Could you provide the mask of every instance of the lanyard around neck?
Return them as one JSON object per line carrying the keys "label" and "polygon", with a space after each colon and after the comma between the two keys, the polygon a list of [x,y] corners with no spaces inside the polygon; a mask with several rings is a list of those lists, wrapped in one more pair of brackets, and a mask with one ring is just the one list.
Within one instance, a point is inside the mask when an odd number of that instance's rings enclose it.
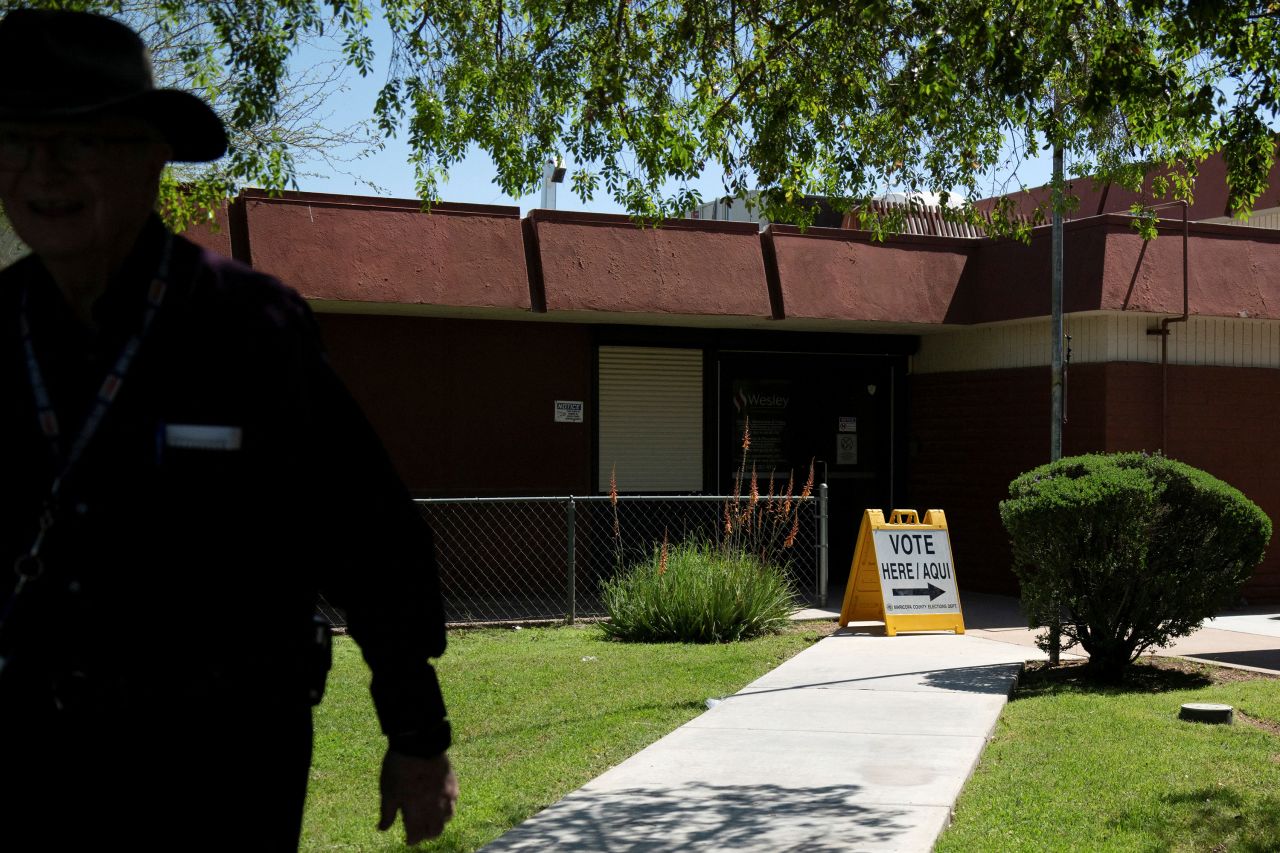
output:
{"label": "lanyard around neck", "polygon": [[49,444],[53,458],[57,460],[59,469],[52,483],[49,496],[51,504],[56,502],[62,485],[67,476],[78,463],[99,429],[125,381],[133,361],[162,306],[166,292],[172,237],[167,235],[157,270],[148,289],[147,304],[142,322],[125,344],[100,384],[93,407],[67,452],[63,454],[61,441],[62,431],[36,354],[28,308],[29,287],[23,289],[20,317],[20,328],[30,384],[34,397],[39,425]]}
{"label": "lanyard around neck", "polygon": [[[172,236],[167,233],[159,264],[148,290],[146,310],[141,324],[127,341],[101,383],[92,409],[66,455],[62,454],[60,425],[47,388],[33,342],[29,310],[29,284],[24,287],[21,299],[20,328],[30,384],[33,392],[38,420],[58,467],[39,519],[39,527],[29,551],[18,556],[14,563],[16,580],[11,593],[0,607],[0,636],[4,635],[28,584],[44,574],[42,551],[46,536],[54,524],[61,487],[95,436],[124,383],[134,359],[161,309],[167,289]],[[9,658],[8,648],[0,647],[0,674],[6,668]]]}

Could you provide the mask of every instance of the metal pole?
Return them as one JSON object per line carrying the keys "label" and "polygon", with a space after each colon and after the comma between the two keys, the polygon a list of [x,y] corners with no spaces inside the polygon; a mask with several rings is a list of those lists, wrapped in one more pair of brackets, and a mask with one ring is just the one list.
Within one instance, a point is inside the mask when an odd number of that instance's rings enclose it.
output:
{"label": "metal pole", "polygon": [[[1051,462],[1062,458],[1064,340],[1063,336],[1063,226],[1062,217],[1063,195],[1063,149],[1060,143],[1054,143],[1053,154],[1051,248],[1051,434]],[[1049,664],[1055,666],[1059,664],[1061,641],[1059,615],[1055,606],[1049,631]]]}
{"label": "metal pole", "polygon": [[1058,461],[1062,456],[1063,374],[1064,357],[1063,332],[1063,230],[1062,213],[1063,151],[1061,145],[1055,145],[1053,152],[1051,251],[1051,347],[1052,367],[1051,388],[1052,392],[1051,415],[1051,461]]}
{"label": "metal pole", "polygon": [[827,601],[828,575],[829,571],[828,562],[829,533],[828,512],[828,485],[824,482],[818,486],[818,553],[817,557],[818,579],[817,597],[820,607],[826,607]]}
{"label": "metal pole", "polygon": [[572,626],[575,621],[576,611],[576,502],[573,496],[569,496],[567,507],[567,594],[568,598],[567,623]]}
{"label": "metal pole", "polygon": [[541,202],[541,207],[544,209],[554,210],[556,207],[556,183],[553,179],[556,165],[555,160],[549,159],[544,165],[544,178],[542,187]]}

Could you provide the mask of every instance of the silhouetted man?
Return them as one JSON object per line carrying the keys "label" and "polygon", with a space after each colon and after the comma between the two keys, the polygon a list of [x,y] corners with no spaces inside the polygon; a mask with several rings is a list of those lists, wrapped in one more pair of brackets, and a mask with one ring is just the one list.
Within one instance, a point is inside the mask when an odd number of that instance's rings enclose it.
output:
{"label": "silhouetted man", "polygon": [[216,114],[192,94],[154,88],[144,47],[130,28],[106,18],[74,12],[10,12],[0,29],[0,199],[14,228],[34,253],[0,273],[0,454],[0,544],[6,564],[0,589],[0,847],[14,851],[113,842],[127,849],[293,850],[297,846],[311,750],[311,707],[319,700],[329,663],[328,628],[313,617],[320,591],[343,608],[372,672],[371,693],[389,745],[383,767],[381,829],[402,813],[409,842],[438,834],[452,813],[458,791],[445,754],[451,735],[430,658],[444,652],[443,618],[429,534],[374,434],[327,364],[307,304],[279,282],[168,233],[153,210],[166,161],[211,161],[226,152],[226,134]]}

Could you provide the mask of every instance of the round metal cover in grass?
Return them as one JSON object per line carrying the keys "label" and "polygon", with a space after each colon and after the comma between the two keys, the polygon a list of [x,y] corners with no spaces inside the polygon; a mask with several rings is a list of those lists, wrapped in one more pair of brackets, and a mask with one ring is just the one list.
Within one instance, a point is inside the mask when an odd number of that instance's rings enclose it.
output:
{"label": "round metal cover in grass", "polygon": [[1179,715],[1180,719],[1200,722],[1220,724],[1231,724],[1233,720],[1233,709],[1231,705],[1212,703],[1186,703],[1181,706]]}

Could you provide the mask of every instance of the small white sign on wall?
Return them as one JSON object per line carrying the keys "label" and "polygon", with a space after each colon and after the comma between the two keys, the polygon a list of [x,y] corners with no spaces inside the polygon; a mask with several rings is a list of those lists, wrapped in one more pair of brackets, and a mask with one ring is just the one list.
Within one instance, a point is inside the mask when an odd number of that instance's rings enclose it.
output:
{"label": "small white sign on wall", "polygon": [[556,400],[555,405],[554,421],[558,423],[582,423],[584,419],[583,416],[583,407],[584,405],[582,401],[570,401]]}

